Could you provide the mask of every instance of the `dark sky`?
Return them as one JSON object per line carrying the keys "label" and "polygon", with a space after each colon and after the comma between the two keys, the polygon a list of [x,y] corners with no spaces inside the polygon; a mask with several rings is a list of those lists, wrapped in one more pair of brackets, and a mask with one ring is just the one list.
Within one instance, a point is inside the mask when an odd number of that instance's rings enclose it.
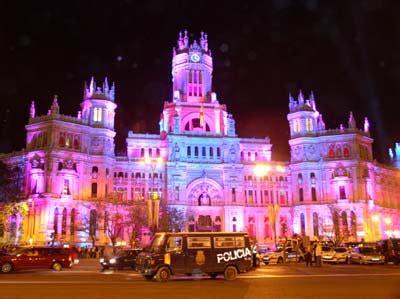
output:
{"label": "dark sky", "polygon": [[106,76],[116,83],[116,101],[118,105],[116,124],[118,150],[123,150],[127,131],[137,127],[143,132],[158,132],[158,122],[163,103],[171,95],[171,54],[179,30],[187,29],[197,39],[201,30],[207,31],[214,60],[214,88],[221,102],[226,104],[236,120],[238,134],[243,137],[259,137],[270,136],[273,144],[273,159],[288,159],[288,126],[286,118],[289,92],[297,93],[301,88],[307,96],[312,89],[316,96],[317,106],[329,128],[337,128],[341,122],[347,125],[349,111],[353,111],[360,128],[365,115],[370,118],[373,137],[375,157],[380,161],[385,161],[387,149],[399,138],[398,103],[400,96],[400,40],[399,1],[333,1],[301,0],[247,1],[116,1],[2,1],[0,3],[0,87],[2,131],[1,144],[2,150],[21,149],[24,145],[24,126],[27,121],[30,100],[36,100],[38,114],[45,114],[51,103],[54,94],[58,94],[62,113],[76,115],[82,96],[83,82],[93,75],[100,81]]}

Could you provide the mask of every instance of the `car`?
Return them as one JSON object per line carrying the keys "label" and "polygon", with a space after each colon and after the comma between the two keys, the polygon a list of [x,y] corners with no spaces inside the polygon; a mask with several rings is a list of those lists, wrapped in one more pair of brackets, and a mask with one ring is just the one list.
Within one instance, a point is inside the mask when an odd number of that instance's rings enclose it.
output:
{"label": "car", "polygon": [[238,273],[247,272],[253,269],[252,264],[254,249],[250,244],[249,234],[241,232],[228,233],[218,232],[181,232],[177,233],[164,232],[160,233],[156,233],[149,247],[145,248],[138,256],[136,262],[138,272],[142,274],[147,280],[151,280],[155,277],[158,282],[166,282],[170,279],[171,275],[207,275],[213,279],[219,275],[223,275],[225,279],[231,281],[237,278]]}
{"label": "car", "polygon": [[266,265],[270,264],[269,263],[269,255],[271,252],[270,248],[265,246],[261,246],[261,244],[258,248],[259,255],[260,259],[260,261]]}
{"label": "car", "polygon": [[337,247],[333,250],[335,250],[336,263],[346,263],[348,262],[348,258],[350,251],[347,247]]}
{"label": "car", "polygon": [[322,262],[327,263],[337,263],[336,254],[336,253],[333,247],[329,246],[322,246]]}
{"label": "car", "polygon": [[385,257],[377,251],[375,247],[369,246],[356,246],[358,247],[354,247],[349,256],[348,261],[349,263],[368,264],[384,264],[385,262]]}
{"label": "car", "polygon": [[111,258],[100,258],[100,264],[103,270],[110,269],[114,269],[123,270],[124,268],[128,268],[135,269],[136,267],[136,259],[139,253],[142,252],[142,249],[123,249],[118,253]]}
{"label": "car", "polygon": [[304,255],[300,249],[297,250],[292,247],[288,247],[284,249],[283,247],[279,247],[275,250],[267,255],[269,256],[264,258],[266,259],[268,258],[268,263],[275,263],[279,264],[285,262],[300,262],[304,261]]}
{"label": "car", "polygon": [[73,253],[69,248],[49,247],[29,247],[27,248],[23,248],[14,252],[4,256],[0,256],[0,271],[3,273],[9,273],[13,271],[28,269],[52,269],[56,271],[60,271],[64,268],[69,268],[78,262]]}

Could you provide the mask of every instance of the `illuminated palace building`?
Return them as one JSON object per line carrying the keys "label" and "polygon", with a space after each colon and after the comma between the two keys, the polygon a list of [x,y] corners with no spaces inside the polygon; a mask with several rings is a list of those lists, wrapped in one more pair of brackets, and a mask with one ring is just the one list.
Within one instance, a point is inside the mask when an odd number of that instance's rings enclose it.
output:
{"label": "illuminated palace building", "polygon": [[[159,124],[160,134],[143,134],[130,131],[126,139],[126,155],[114,155],[114,119],[117,106],[114,96],[115,85],[109,86],[106,79],[100,88],[93,79],[85,88],[81,108],[76,117],[61,115],[56,96],[46,116],[37,116],[32,102],[27,130],[26,149],[19,153],[4,154],[1,159],[23,170],[27,211],[9,215],[7,221],[9,228],[2,235],[3,241],[43,244],[52,239],[61,242],[82,244],[90,243],[86,221],[97,222],[88,229],[96,231],[96,244],[105,244],[108,240],[105,230],[105,220],[96,209],[98,201],[109,202],[114,205],[142,202],[145,207],[161,202],[181,210],[185,218],[185,231],[247,231],[261,243],[271,243],[276,238],[297,234],[315,237],[339,238],[343,240],[374,240],[400,235],[400,171],[395,167],[400,165],[400,146],[391,154],[393,166],[383,166],[374,161],[368,121],[365,117],[362,130],[358,128],[351,112],[348,124],[337,129],[326,129],[312,92],[307,98],[300,92],[296,99],[289,95],[290,162],[273,161],[271,139],[244,138],[236,136],[234,119],[212,88],[213,61],[206,34],[202,33],[199,41],[190,42],[185,31],[179,37],[172,59],[173,96],[164,106]],[[118,239],[127,241],[126,232],[122,231]]]}

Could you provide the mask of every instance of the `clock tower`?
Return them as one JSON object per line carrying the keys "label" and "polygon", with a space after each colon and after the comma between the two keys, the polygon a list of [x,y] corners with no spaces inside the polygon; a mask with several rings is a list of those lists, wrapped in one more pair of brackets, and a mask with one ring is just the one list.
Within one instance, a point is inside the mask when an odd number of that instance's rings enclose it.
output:
{"label": "clock tower", "polygon": [[212,87],[212,78],[213,64],[211,54],[211,52],[208,47],[208,43],[207,34],[202,32],[198,43],[195,39],[190,45],[187,31],[185,30],[183,34],[179,32],[177,46],[173,51],[172,69],[173,83],[174,101],[177,101],[193,103],[210,103],[212,99],[211,91]]}

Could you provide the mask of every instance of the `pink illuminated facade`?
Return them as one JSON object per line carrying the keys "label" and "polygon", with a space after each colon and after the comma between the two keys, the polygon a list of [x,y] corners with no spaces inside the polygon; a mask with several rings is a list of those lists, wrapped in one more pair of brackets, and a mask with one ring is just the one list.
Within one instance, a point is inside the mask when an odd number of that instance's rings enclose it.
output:
{"label": "pink illuminated facade", "polygon": [[[351,113],[347,125],[333,130],[326,129],[312,92],[306,100],[301,91],[296,99],[289,96],[290,162],[281,162],[272,160],[272,145],[269,138],[259,139],[237,137],[234,119],[212,88],[213,61],[206,34],[201,33],[199,41],[189,42],[187,31],[180,35],[172,59],[173,93],[170,101],[165,102],[159,124],[160,134],[143,134],[130,131],[126,139],[127,149],[125,156],[115,155],[114,147],[115,87],[108,84],[107,79],[98,87],[93,79],[85,88],[81,108],[76,117],[61,114],[56,96],[47,115],[37,116],[33,102],[31,106],[29,122],[26,126],[27,134],[26,150],[18,153],[5,154],[1,158],[11,164],[20,166],[24,174],[24,189],[29,209],[28,214],[9,217],[20,229],[5,232],[3,241],[41,244],[51,241],[81,244],[92,243],[88,231],[94,230],[97,244],[109,243],[106,233],[106,219],[97,208],[100,201],[111,212],[113,206],[126,206],[132,203],[142,203],[145,207],[148,201],[158,199],[182,211],[186,222],[185,231],[247,231],[261,243],[271,243],[275,239],[296,234],[345,240],[374,240],[400,235],[400,172],[396,167],[380,165],[373,159],[369,123],[366,118],[362,129],[358,129],[354,117]],[[395,166],[399,166],[400,147],[396,148],[396,157],[390,152]],[[120,241],[127,241],[127,234],[123,230],[118,237]]]}

